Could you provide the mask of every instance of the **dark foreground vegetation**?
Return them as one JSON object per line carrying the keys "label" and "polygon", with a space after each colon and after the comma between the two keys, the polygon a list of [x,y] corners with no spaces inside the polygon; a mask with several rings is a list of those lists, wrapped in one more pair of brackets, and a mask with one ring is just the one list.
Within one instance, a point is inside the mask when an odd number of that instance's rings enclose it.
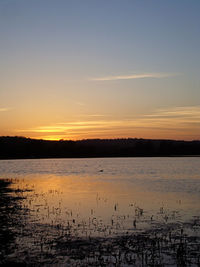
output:
{"label": "dark foreground vegetation", "polygon": [[[23,221],[27,214],[27,210],[22,207],[22,202],[24,198],[23,195],[23,190],[18,189],[16,190],[9,188],[13,181],[10,179],[0,179],[0,266],[27,266],[22,263],[21,265],[18,264],[16,259],[18,255],[15,254],[18,248],[16,242],[17,237],[20,236],[21,230],[23,227]],[[9,255],[15,255],[14,259],[9,259]]]}
{"label": "dark foreground vegetation", "polygon": [[39,140],[22,137],[0,137],[0,159],[34,158],[56,158],[79,157],[124,157],[147,156],[200,156],[200,141],[185,141],[163,140],[139,139],[134,139],[130,138],[126,139],[92,139],[76,141],[63,141],[65,140],[55,141]]}
{"label": "dark foreground vegetation", "polygon": [[[0,266],[80,266],[108,266],[112,267],[116,266],[155,267],[163,267],[167,266],[176,267],[200,267],[200,216],[195,216],[190,222],[183,222],[176,220],[173,222],[164,221],[158,222],[150,219],[151,228],[146,230],[138,229],[136,225],[123,234],[119,235],[108,235],[104,237],[91,237],[88,233],[85,237],[77,236],[77,232],[85,232],[89,233],[91,226],[85,224],[83,225],[76,224],[75,220],[68,220],[67,225],[65,222],[57,224],[58,223],[44,224],[39,222],[33,214],[39,209],[38,205],[31,208],[24,203],[30,203],[35,198],[34,191],[31,191],[19,188],[15,190],[9,187],[18,181],[11,180],[0,180]],[[108,227],[97,221],[94,226],[97,233],[105,232]],[[117,229],[117,224],[113,223],[110,229],[115,232]],[[137,221],[143,220],[143,214],[137,214]],[[25,192],[30,191],[29,197]]]}

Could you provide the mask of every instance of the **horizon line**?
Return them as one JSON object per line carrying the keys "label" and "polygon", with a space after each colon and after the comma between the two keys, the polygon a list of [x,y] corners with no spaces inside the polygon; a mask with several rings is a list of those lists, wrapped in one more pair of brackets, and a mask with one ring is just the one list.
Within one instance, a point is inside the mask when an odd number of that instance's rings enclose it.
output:
{"label": "horizon line", "polygon": [[75,142],[89,140],[118,140],[131,139],[144,140],[167,141],[175,141],[191,142],[195,141],[200,142],[200,139],[187,140],[181,139],[176,139],[158,138],[150,138],[134,137],[130,137],[112,138],[93,138],[75,139],[55,139],[57,140],[51,139],[35,138],[23,136],[11,136],[5,135],[1,136],[0,137],[1,138],[19,138],[35,140],[50,141],[50,142],[52,141],[56,142],[63,141],[70,141]]}

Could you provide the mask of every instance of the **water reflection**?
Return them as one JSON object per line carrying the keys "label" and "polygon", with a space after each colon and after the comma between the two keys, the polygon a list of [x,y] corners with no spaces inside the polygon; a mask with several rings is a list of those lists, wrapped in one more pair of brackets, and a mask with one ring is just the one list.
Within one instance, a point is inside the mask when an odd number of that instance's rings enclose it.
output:
{"label": "water reflection", "polygon": [[[198,196],[190,196],[188,193],[158,192],[147,191],[137,185],[131,184],[124,184],[118,181],[114,183],[109,181],[106,182],[99,180],[99,177],[85,177],[83,178],[75,176],[61,177],[55,176],[41,175],[36,178],[17,179],[11,187],[16,190],[19,189],[24,191],[25,198],[23,201],[23,206],[30,210],[30,221],[36,221],[39,223],[56,225],[61,224],[66,226],[70,224],[73,229],[80,235],[82,235],[84,226],[85,235],[96,236],[105,236],[113,234],[120,234],[126,231],[136,231],[133,227],[133,222],[137,220],[137,229],[142,229],[145,227],[151,227],[153,220],[162,222],[167,220],[169,222],[175,220],[178,215],[180,220],[184,220],[188,219],[199,212]],[[98,231],[94,224],[100,224],[108,231]],[[26,191],[28,188],[30,191]]]}
{"label": "water reflection", "polygon": [[[1,195],[4,199],[1,203],[1,226],[0,234],[1,240],[1,264],[7,264],[13,262],[32,264],[63,264],[67,266],[93,266],[97,265],[104,266],[113,266],[117,264],[121,266],[164,266],[169,263],[173,266],[198,266],[200,257],[200,218],[199,195],[186,190],[177,190],[177,181],[168,180],[167,185],[174,183],[173,190],[159,190],[158,186],[154,188],[147,178],[141,179],[127,179],[123,180],[121,176],[116,177],[107,175],[105,170],[100,174],[98,170],[96,174],[72,175],[63,175],[37,172],[19,176],[8,181],[2,181],[2,191]],[[3,237],[7,238],[5,243]],[[198,182],[195,187],[198,189]]]}

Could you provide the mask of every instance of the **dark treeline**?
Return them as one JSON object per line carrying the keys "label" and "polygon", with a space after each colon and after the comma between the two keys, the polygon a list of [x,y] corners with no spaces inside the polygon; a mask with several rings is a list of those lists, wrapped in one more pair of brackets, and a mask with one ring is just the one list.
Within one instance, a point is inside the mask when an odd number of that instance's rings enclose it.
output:
{"label": "dark treeline", "polygon": [[163,140],[139,139],[135,138],[121,139],[92,139],[76,141],[66,141],[62,140],[58,141],[52,141],[32,139],[23,137],[0,137],[0,159],[8,159],[31,158],[45,158],[78,157],[124,157],[147,156],[187,156],[193,155],[200,156],[200,141],[185,141]]}

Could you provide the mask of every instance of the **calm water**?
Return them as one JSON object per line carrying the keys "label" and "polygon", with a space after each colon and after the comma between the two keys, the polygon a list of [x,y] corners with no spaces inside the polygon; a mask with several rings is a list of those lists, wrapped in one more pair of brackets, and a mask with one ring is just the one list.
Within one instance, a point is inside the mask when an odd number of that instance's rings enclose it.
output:
{"label": "calm water", "polygon": [[[95,217],[108,224],[113,217],[130,215],[130,217],[135,215],[135,208],[143,209],[144,214],[151,216],[153,215],[159,217],[159,211],[164,210],[166,214],[174,211],[178,211],[180,215],[180,219],[188,219],[193,216],[200,215],[200,158],[115,158],[93,159],[45,159],[23,160],[6,160],[0,161],[0,178],[16,178],[14,186],[20,189],[24,187],[35,190],[27,194],[27,202],[35,212],[35,207],[39,206],[38,212],[33,214],[42,222],[67,221],[69,215],[80,221]],[[124,228],[132,226],[132,217],[130,221],[126,221],[127,225]],[[59,214],[55,213],[55,209],[59,209]],[[34,192],[37,197],[33,197]]]}
{"label": "calm water", "polygon": [[[134,233],[157,228],[161,225],[182,224],[190,222],[200,216],[200,158],[116,158],[82,159],[44,159],[22,160],[0,160],[0,179],[12,179],[12,187],[19,197],[23,197],[20,201],[20,206],[24,211],[22,220],[24,224],[20,231],[44,233],[44,236],[37,237],[22,235],[15,241],[22,251],[25,245],[31,247],[45,238],[49,240],[58,235],[58,232],[46,227],[56,227],[65,231],[73,237],[98,237],[105,238]],[[190,227],[184,230],[192,236]],[[195,231],[195,235],[199,235],[199,231]],[[60,232],[60,237],[65,234]]]}

